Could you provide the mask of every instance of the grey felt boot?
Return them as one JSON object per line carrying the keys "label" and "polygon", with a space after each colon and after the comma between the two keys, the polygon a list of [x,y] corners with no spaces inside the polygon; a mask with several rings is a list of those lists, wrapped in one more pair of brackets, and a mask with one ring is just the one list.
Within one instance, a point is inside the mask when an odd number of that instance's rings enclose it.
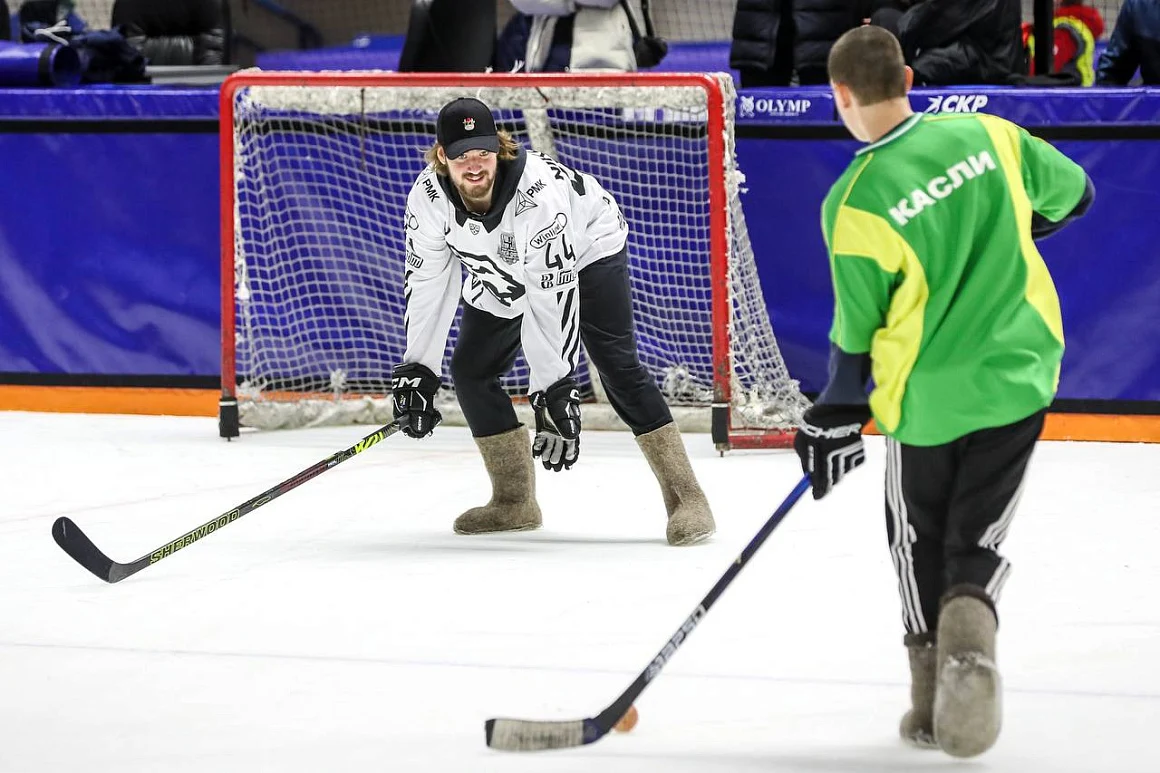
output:
{"label": "grey felt boot", "polygon": [[668,518],[666,536],[670,545],[679,546],[691,545],[706,539],[715,532],[715,524],[708,502],[695,477],[675,422],[635,438],[660,485]]}
{"label": "grey felt boot", "polygon": [[996,742],[1001,726],[1001,681],[996,662],[996,640],[997,620],[992,603],[983,589],[972,585],[960,585],[949,589],[942,599],[937,638],[938,662],[938,678],[933,716],[936,742],[943,751],[954,757],[973,757],[986,751]]}
{"label": "grey felt boot", "polygon": [[903,740],[919,748],[928,749],[938,748],[933,732],[933,707],[935,696],[937,651],[933,632],[921,634],[907,634],[903,640],[907,648],[911,675],[911,707],[903,717],[900,724],[900,735]]}
{"label": "grey felt boot", "polygon": [[454,524],[454,532],[461,534],[477,534],[497,532],[530,530],[540,527],[542,522],[541,511],[535,499],[535,481],[530,436],[526,427],[521,426],[507,432],[492,436],[475,438],[492,484],[492,498],[486,505],[469,509],[457,518]]}

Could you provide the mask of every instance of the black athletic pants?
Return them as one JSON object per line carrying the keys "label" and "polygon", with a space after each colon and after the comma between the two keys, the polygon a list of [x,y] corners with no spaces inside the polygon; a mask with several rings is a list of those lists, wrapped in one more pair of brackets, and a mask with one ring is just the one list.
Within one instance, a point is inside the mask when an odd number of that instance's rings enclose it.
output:
{"label": "black athletic pants", "polygon": [[997,551],[1009,528],[1022,488],[1027,466],[1043,426],[1045,411],[1040,411],[1024,419],[1005,426],[977,431],[946,444],[928,447],[909,446],[887,438],[886,493],[886,523],[891,555],[899,580],[904,622],[908,634],[936,631],[940,598],[946,590],[963,583],[981,587],[996,604],[1011,567]]}
{"label": "black athletic pants", "polygon": [[[581,269],[578,276],[580,299],[580,335],[590,361],[599,374],[610,404],[622,420],[639,436],[672,422],[672,416],[655,380],[639,362],[634,333],[627,253],[623,251]],[[482,437],[499,434],[518,427],[519,423],[510,398],[501,387],[500,378],[510,370],[519,350],[522,318],[507,319],[499,318],[465,304],[458,338],[451,362],[451,374],[459,403],[473,436]]]}

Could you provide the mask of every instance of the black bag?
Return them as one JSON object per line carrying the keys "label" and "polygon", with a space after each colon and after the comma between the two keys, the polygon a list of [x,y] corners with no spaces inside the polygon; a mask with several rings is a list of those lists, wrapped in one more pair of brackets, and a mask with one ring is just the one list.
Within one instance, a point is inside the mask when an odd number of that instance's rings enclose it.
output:
{"label": "black bag", "polygon": [[128,42],[122,30],[118,29],[87,32],[73,37],[70,44],[80,56],[83,72],[83,80],[87,83],[147,83],[151,81],[147,74],[147,60],[140,51]]}
{"label": "black bag", "polygon": [[645,27],[646,35],[641,35],[640,29],[626,0],[620,0],[628,19],[633,38],[634,55],[637,63],[637,67],[643,69],[654,67],[661,62],[666,55],[668,49],[667,42],[662,38],[656,36],[649,10],[649,0],[641,0],[641,6]]}

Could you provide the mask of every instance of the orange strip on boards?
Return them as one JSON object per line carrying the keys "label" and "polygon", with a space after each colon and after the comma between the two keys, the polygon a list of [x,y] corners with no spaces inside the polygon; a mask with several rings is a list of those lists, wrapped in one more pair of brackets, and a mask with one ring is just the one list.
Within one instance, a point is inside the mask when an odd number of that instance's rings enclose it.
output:
{"label": "orange strip on boards", "polygon": [[13,386],[0,384],[0,410],[46,412],[196,416],[217,416],[220,391],[211,389],[178,389],[131,387]]}
{"label": "orange strip on boards", "polygon": [[[0,410],[44,412],[134,414],[146,415],[217,416],[220,392],[213,389],[177,389],[134,387],[92,387],[0,385]],[[1134,415],[1054,413],[1048,415],[1042,439],[1057,440],[1160,443],[1160,415]],[[872,421],[867,428],[867,434],[878,434]]]}
{"label": "orange strip on boards", "polygon": [[[1046,440],[1095,441],[1102,442],[1139,442],[1160,443],[1160,415],[1132,415],[1065,413],[1048,413],[1041,439]],[[867,427],[866,434],[880,434],[872,422]]]}
{"label": "orange strip on boards", "polygon": [[1053,440],[1083,440],[1117,442],[1145,442],[1156,443],[1160,442],[1160,415],[1127,415],[1054,413],[1047,416],[1042,439]]}

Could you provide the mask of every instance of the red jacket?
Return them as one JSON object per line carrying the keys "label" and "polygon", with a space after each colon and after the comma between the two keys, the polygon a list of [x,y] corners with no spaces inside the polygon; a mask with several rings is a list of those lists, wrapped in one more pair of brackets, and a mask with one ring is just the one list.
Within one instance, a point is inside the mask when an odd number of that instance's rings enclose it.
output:
{"label": "red jacket", "polygon": [[[1094,39],[1098,39],[1105,31],[1105,24],[1101,14],[1096,8],[1079,4],[1074,5],[1056,6],[1054,19],[1071,18],[1087,26]],[[1053,71],[1058,72],[1063,71],[1079,53],[1075,38],[1070,32],[1057,26],[1054,30],[1054,56]],[[1023,23],[1023,37],[1025,46],[1033,31],[1033,24]],[[1035,74],[1035,62],[1032,56],[1029,66],[1031,75]]]}
{"label": "red jacket", "polygon": [[[1096,8],[1080,4],[1057,7],[1054,14],[1055,19],[1067,17],[1073,18],[1085,24],[1092,33],[1093,38],[1097,39],[1101,37],[1105,29],[1105,24],[1101,14]],[[1054,71],[1059,71],[1077,55],[1077,48],[1074,37],[1065,31],[1057,28],[1054,32]]]}

